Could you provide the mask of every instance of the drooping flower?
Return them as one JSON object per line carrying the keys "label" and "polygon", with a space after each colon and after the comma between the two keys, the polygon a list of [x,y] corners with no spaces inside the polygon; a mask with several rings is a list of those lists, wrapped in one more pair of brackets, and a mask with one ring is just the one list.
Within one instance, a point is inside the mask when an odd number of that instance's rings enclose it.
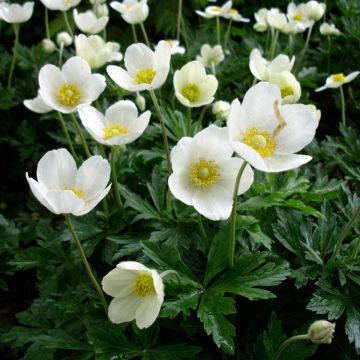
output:
{"label": "drooping flower", "polygon": [[325,85],[316,89],[315,91],[318,92],[322,91],[329,88],[338,88],[345,84],[350,82],[354,80],[360,73],[360,71],[356,71],[346,75],[346,76],[342,73],[333,74],[328,77],[327,77]]}
{"label": "drooping flower", "polygon": [[221,6],[222,7],[211,5],[212,6],[207,6],[204,11],[196,10],[196,13],[201,16],[205,18],[223,17],[225,18],[229,11],[232,7],[232,1],[228,1]]}
{"label": "drooping flower", "polygon": [[325,12],[326,8],[326,4],[324,3],[318,3],[317,1],[311,0],[306,3],[305,4],[305,11],[308,19],[315,21],[316,21],[320,20],[323,16]]}
{"label": "drooping flower", "polygon": [[199,107],[211,103],[214,99],[214,95],[218,86],[218,82],[215,76],[211,75],[207,75],[204,66],[198,61],[193,61],[184,65],[181,69],[176,71],[174,75],[174,82],[175,94],[178,100],[186,107]]}
{"label": "drooping flower", "polygon": [[281,71],[283,72],[272,74],[269,78],[269,83],[275,84],[279,87],[283,104],[294,104],[300,99],[301,95],[301,88],[300,84],[295,77],[295,76],[288,71]]}
{"label": "drooping flower", "polygon": [[262,57],[261,52],[257,49],[253,49],[250,55],[250,59],[249,66],[251,72],[256,79],[261,80],[268,81],[271,75],[279,73],[283,71],[291,71],[295,61],[294,55],[290,61],[288,56],[281,54],[276,57],[271,61],[269,61]]}
{"label": "drooping flower", "polygon": [[119,52],[120,46],[118,43],[112,42],[105,42],[103,38],[97,35],[92,35],[88,37],[83,34],[79,34],[81,35],[75,36],[75,44],[76,54],[86,61],[90,65],[91,69],[96,69],[102,67],[105,63],[113,61],[118,61],[122,60],[122,54]]}
{"label": "drooping flower", "polygon": [[63,113],[71,113],[76,111],[81,105],[89,105],[98,98],[100,94],[104,91],[106,86],[105,77],[99,74],[91,74],[91,69],[87,62],[78,56],[75,56],[66,61],[61,70],[56,66],[49,64],[42,67],[39,74],[39,92],[41,97],[45,104],[54,109]]}
{"label": "drooping flower", "polygon": [[117,1],[113,1],[109,4],[112,8],[120,13],[124,21],[130,24],[136,24],[144,22],[148,16],[149,12],[149,7],[146,0],[125,0],[122,2]]}
{"label": "drooping flower", "polygon": [[156,270],[150,269],[140,263],[131,261],[120,262],[120,263],[102,279],[102,287],[104,292],[113,297],[108,310],[108,316],[111,321],[118,324],[131,321],[135,319],[137,327],[141,329],[151,326],[155,321],[159,314],[164,298],[164,287],[162,279]]}
{"label": "drooping flower", "polygon": [[331,344],[334,336],[335,328],[336,323],[330,323],[329,321],[325,320],[318,320],[311,324],[311,325],[308,330],[308,336],[311,341],[316,344]]}
{"label": "drooping flower", "polygon": [[112,185],[107,186],[110,178],[110,166],[108,161],[97,155],[93,156],[88,159],[77,169],[75,161],[69,152],[65,149],[59,149],[47,152],[40,160],[37,167],[37,181],[31,178],[26,174],[26,178],[30,186],[32,192],[39,202],[50,211],[56,214],[72,214],[78,216],[83,215],[89,212],[106,196]]}
{"label": "drooping flower", "polygon": [[67,32],[65,31],[61,31],[63,32],[58,33],[56,37],[56,41],[59,47],[60,46],[69,46],[73,43],[73,39],[71,35]]}
{"label": "drooping flower", "polygon": [[47,53],[53,53],[56,49],[56,45],[51,39],[45,38],[41,41],[41,43],[42,49]]}
{"label": "drooping flower", "polygon": [[80,2],[82,0],[40,0],[43,4],[46,7],[50,10],[53,10],[66,11],[73,7],[77,6]]}
{"label": "drooping flower", "polygon": [[338,36],[341,34],[340,30],[336,28],[337,27],[333,24],[331,24],[324,22],[320,27],[320,33],[325,36],[329,36],[333,35]]}
{"label": "drooping flower", "polygon": [[230,108],[230,103],[229,103],[225,101],[217,101],[213,104],[212,108],[212,112],[216,117],[216,119],[220,120],[225,119],[227,118]]}
{"label": "drooping flower", "polygon": [[85,106],[80,108],[78,112],[83,125],[86,129],[96,141],[105,145],[113,146],[116,145],[124,145],[134,141],[141,136],[149,123],[151,112],[147,111],[139,116],[138,115],[138,111],[134,103],[128,100],[123,100],[114,104],[107,109],[104,115],[95,108],[91,106]]}
{"label": "drooping flower", "polygon": [[170,67],[171,50],[168,44],[164,41],[160,41],[156,47],[155,52],[145,45],[140,43],[130,45],[126,50],[124,58],[125,66],[126,70],[118,66],[110,65],[106,69],[111,79],[122,88],[128,91],[135,92],[145,90],[153,90],[161,87],[166,80]]}
{"label": "drooping flower", "polygon": [[232,103],[227,122],[230,141],[237,154],[258,170],[266,172],[280,172],[296,168],[310,161],[311,156],[296,154],[313,140],[319,122],[306,105],[301,104],[281,105],[281,96],[279,88],[275,85],[264,82],[260,82],[248,90],[241,105],[237,98]]}
{"label": "drooping flower", "polygon": [[265,8],[261,8],[261,9],[257,11],[254,15],[256,22],[253,26],[254,29],[259,32],[263,32],[267,30],[268,26],[267,19],[267,14],[269,10]]}
{"label": "drooping flower", "polygon": [[209,44],[205,44],[201,46],[200,55],[197,55],[196,60],[201,62],[205,67],[211,68],[221,63],[224,59],[224,53],[221,45],[216,45],[212,48]]}
{"label": "drooping flower", "polygon": [[[233,150],[228,140],[227,129],[212,125],[198,133],[193,138],[187,137],[183,137],[171,151],[171,159],[173,171],[169,178],[168,182],[170,190],[175,197],[189,206],[193,206],[199,213],[211,220],[222,220],[226,219],[230,216],[232,207],[232,200],[236,178],[243,161],[238,158],[232,158]],[[241,179],[238,194],[242,194],[248,190],[252,184],[253,180],[253,171],[247,165]]]}
{"label": "drooping flower", "polygon": [[73,9],[73,15],[74,21],[76,25],[82,32],[90,34],[96,34],[103,30],[106,26],[108,22],[109,18],[108,16],[103,16],[98,18],[94,12],[90,10],[85,11],[87,12],[82,13],[78,13],[77,9]]}
{"label": "drooping flower", "polygon": [[1,19],[8,23],[12,23],[16,24],[25,22],[29,20],[33,14],[34,2],[27,2],[22,5],[18,4],[10,4],[6,2],[0,2],[0,19]]}

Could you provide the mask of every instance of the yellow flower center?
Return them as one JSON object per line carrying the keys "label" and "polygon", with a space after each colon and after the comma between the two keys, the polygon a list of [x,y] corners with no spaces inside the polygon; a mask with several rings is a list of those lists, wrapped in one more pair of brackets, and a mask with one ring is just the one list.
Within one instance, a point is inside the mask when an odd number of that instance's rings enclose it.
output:
{"label": "yellow flower center", "polygon": [[152,276],[148,274],[143,274],[138,276],[134,285],[134,291],[136,295],[140,297],[144,297],[155,294],[155,290]]}
{"label": "yellow flower center", "polygon": [[135,82],[138,84],[151,84],[156,74],[156,71],[150,68],[146,68],[138,71],[137,72],[135,76]]}
{"label": "yellow flower center", "polygon": [[64,4],[67,5],[67,6],[72,4],[72,0],[64,0]]}
{"label": "yellow flower center", "polygon": [[83,191],[75,188],[70,187],[66,187],[62,190],[67,190],[73,192],[78,198],[83,199],[85,198],[85,195]]}
{"label": "yellow flower center", "polygon": [[79,101],[81,96],[80,92],[78,88],[75,84],[68,83],[64,83],[58,90],[58,99],[63,105],[72,106],[77,105]]}
{"label": "yellow flower center", "polygon": [[193,184],[200,187],[206,187],[213,184],[217,181],[220,174],[218,167],[214,161],[208,161],[204,159],[200,159],[196,164],[192,165],[190,173],[190,179]]}
{"label": "yellow flower center", "polygon": [[172,40],[170,39],[165,39],[165,41],[170,47],[171,48],[175,47],[174,46],[174,44]]}
{"label": "yellow flower center", "polygon": [[297,21],[301,21],[303,19],[303,15],[302,14],[298,12],[299,13],[295,13],[293,16],[293,19]]}
{"label": "yellow flower center", "polygon": [[117,124],[113,124],[104,128],[103,133],[103,138],[106,140],[117,136],[124,135],[128,133],[128,129],[121,126]]}
{"label": "yellow flower center", "polygon": [[230,14],[238,14],[238,10],[232,8],[227,12]]}
{"label": "yellow flower center", "polygon": [[256,128],[251,128],[244,134],[243,139],[244,143],[252,148],[256,151],[263,157],[268,157],[274,152],[276,145],[272,136],[272,135],[265,131],[260,130]]}
{"label": "yellow flower center", "polygon": [[212,6],[211,5],[210,10],[216,12],[220,12],[221,11],[221,7],[217,6]]}
{"label": "yellow flower center", "polygon": [[345,81],[345,77],[343,73],[339,73],[332,75],[332,79],[337,82],[342,83]]}
{"label": "yellow flower center", "polygon": [[198,86],[198,85],[191,83],[182,88],[181,93],[185,98],[191,102],[196,102],[200,97],[200,90]]}
{"label": "yellow flower center", "polygon": [[281,89],[281,97],[284,98],[287,96],[293,95],[294,93],[294,91],[292,87],[290,86],[288,86]]}

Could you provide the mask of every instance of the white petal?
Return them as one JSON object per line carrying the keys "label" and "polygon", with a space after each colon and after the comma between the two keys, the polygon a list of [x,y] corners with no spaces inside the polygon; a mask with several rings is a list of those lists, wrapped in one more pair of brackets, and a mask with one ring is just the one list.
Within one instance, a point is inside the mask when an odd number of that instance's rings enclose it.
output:
{"label": "white petal", "polygon": [[119,124],[125,127],[130,123],[138,118],[138,112],[137,108],[133,102],[129,100],[123,100],[117,102],[108,108],[105,113],[106,121],[106,125],[113,124]]}
{"label": "white petal", "polygon": [[267,64],[267,60],[263,58],[259,50],[257,49],[253,49],[250,55],[250,59],[249,66],[251,72],[256,79],[261,80],[268,80],[269,74],[268,75]]}
{"label": "white petal", "polygon": [[30,110],[36,113],[46,113],[51,111],[54,109],[50,106],[49,106],[45,103],[39,93],[36,98],[32,99],[24,100],[24,106],[28,108]]}
{"label": "white petal", "polygon": [[267,169],[262,170],[268,172],[278,172],[287,171],[298,167],[310,161],[312,157],[306,155],[290,154],[281,154],[277,153],[265,159],[266,161]]}
{"label": "white petal", "polygon": [[124,60],[125,66],[131,76],[135,76],[138,70],[147,69],[147,68],[154,69],[155,67],[155,59],[154,52],[145,45],[141,43],[136,43],[138,44],[133,44],[128,47],[125,53]]}
{"label": "white petal", "polygon": [[175,198],[190,206],[194,205],[193,204],[193,197],[197,190],[195,186],[191,182],[189,178],[189,174],[176,174],[172,173],[168,180],[169,189]]}
{"label": "white petal", "polygon": [[111,321],[117,324],[134,320],[136,311],[141,303],[143,299],[133,294],[128,295],[128,296],[120,298],[115,298],[110,302],[108,310],[108,316]]}
{"label": "white petal", "polygon": [[106,70],[111,79],[119,86],[124,89],[130,91],[141,91],[146,89],[146,88],[145,84],[137,85],[134,80],[127,71],[117,66],[113,65],[108,65],[110,66],[107,66]]}
{"label": "white petal", "polygon": [[265,158],[263,158],[253,149],[240,141],[232,141],[232,145],[234,150],[240,157],[246,161],[252,166],[257,169],[262,171],[266,171],[267,167]]}
{"label": "white petal", "polygon": [[280,54],[269,64],[268,68],[270,75],[282,72],[283,71],[291,71],[293,64],[289,59],[289,57],[285,55],[281,54]]}
{"label": "white petal", "polygon": [[188,169],[192,161],[196,145],[193,139],[189,137],[184,137],[179,140],[176,146],[172,149],[170,154],[173,171],[175,173],[181,173]]}
{"label": "white petal", "polygon": [[144,298],[136,311],[135,316],[137,326],[141,329],[146,328],[152,325],[155,321],[159,314],[161,307],[162,303],[157,296],[148,296]]}
{"label": "white petal", "polygon": [[38,201],[50,211],[54,213],[56,211],[55,210],[47,200],[46,197],[48,190],[45,186],[39,183],[33,179],[28,176],[28,173],[26,173],[26,178],[29,184],[31,191]]}
{"label": "white petal", "polygon": [[54,209],[56,214],[71,214],[80,210],[84,205],[84,201],[78,197],[70,190],[63,191],[50,191],[47,195],[47,200]]}
{"label": "white petal", "polygon": [[97,141],[101,143],[107,143],[103,139],[103,133],[105,125],[105,119],[104,115],[95,108],[91,106],[83,106],[78,109],[78,113],[80,118],[83,125],[86,129],[95,139]]}
{"label": "white petal", "polygon": [[73,56],[66,61],[62,68],[62,71],[65,81],[69,83],[73,83],[77,85],[79,89],[83,88],[83,84],[85,84],[91,75],[91,69],[88,63],[79,56]]}
{"label": "white petal", "polygon": [[137,276],[138,276],[136,272],[125,270],[117,267],[109,272],[107,275],[105,275],[102,281],[102,287],[105,293],[113,297],[117,297],[118,298],[126,296],[133,292],[135,283]]}
{"label": "white petal", "polygon": [[124,261],[117,264],[117,267],[122,269],[136,271],[149,271],[149,269],[141,263],[133,261]]}
{"label": "white petal", "polygon": [[111,188],[111,184],[101,192],[95,197],[90,200],[85,202],[82,208],[77,211],[74,211],[73,214],[77,216],[80,216],[86,214],[96,207],[97,204],[107,195]]}
{"label": "white petal", "polygon": [[83,96],[80,103],[90,105],[93,101],[97,100],[101,93],[105,90],[106,86],[106,79],[103,75],[97,74],[92,74],[83,84],[83,89],[81,89],[83,93]]}
{"label": "white petal", "polygon": [[356,78],[360,73],[360,71],[356,71],[354,72],[353,72],[349,74],[345,77],[345,83],[348,83]]}

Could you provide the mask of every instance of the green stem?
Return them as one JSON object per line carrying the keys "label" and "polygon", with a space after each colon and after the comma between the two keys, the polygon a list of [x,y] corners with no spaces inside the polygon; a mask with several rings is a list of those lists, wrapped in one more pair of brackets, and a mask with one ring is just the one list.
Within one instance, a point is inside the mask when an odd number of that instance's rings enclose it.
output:
{"label": "green stem", "polygon": [[192,120],[192,112],[191,107],[188,107],[187,110],[187,116],[188,120],[187,125],[187,130],[186,134],[187,136],[191,136]]}
{"label": "green stem", "polygon": [[295,71],[293,72],[297,73],[302,65],[306,54],[308,49],[311,36],[313,27],[313,25],[309,27],[305,43],[303,50],[301,51],[299,59],[296,66],[295,67]]}
{"label": "green stem", "polygon": [[7,89],[10,89],[12,84],[12,79],[13,73],[15,66],[16,59],[17,53],[17,49],[19,42],[19,38],[20,26],[18,23],[14,23],[13,26],[15,37],[14,41],[13,54],[12,60],[9,72],[7,87]]}
{"label": "green stem", "polygon": [[138,43],[138,37],[137,39],[136,29],[134,24],[131,24],[132,33],[134,42],[137,43]]}
{"label": "green stem", "polygon": [[339,88],[340,92],[341,106],[341,111],[342,121],[343,125],[346,125],[346,121],[345,104],[345,100],[343,88],[341,85]]}
{"label": "green stem", "polygon": [[217,40],[217,44],[221,45],[221,44],[220,37],[221,39],[220,30],[220,17],[218,16],[216,16],[216,30]]}
{"label": "green stem", "polygon": [[51,36],[49,26],[48,12],[48,8],[46,7],[45,6],[44,18],[45,22],[45,26],[46,34],[47,39],[51,39]]}
{"label": "green stem", "polygon": [[201,236],[205,246],[205,249],[209,248],[208,247],[208,241],[207,236],[203,225],[202,218],[202,217],[198,212],[197,216],[198,224]]}
{"label": "green stem", "polygon": [[230,19],[227,29],[225,37],[224,46],[224,47],[226,51],[227,47],[230,35],[232,24],[232,19]]}
{"label": "green stem", "polygon": [[212,60],[211,65],[211,70],[213,75],[216,76],[216,68],[214,63]]}
{"label": "green stem", "polygon": [[88,276],[94,287],[100,298],[100,300],[104,309],[104,310],[107,315],[108,306],[101,288],[98,283],[94,275],[93,274],[89,264],[87,260],[80,241],[74,229],[72,224],[70,215],[66,214],[65,216],[67,225],[70,232],[77,246],[84,266]]}
{"label": "green stem", "polygon": [[160,107],[155,94],[154,90],[149,90],[157,115],[160,123],[162,134],[163,140],[163,144],[166,157],[168,170],[169,176],[172,172],[172,168],[171,165],[169,148],[166,130],[165,123],[163,117],[161,113]]}
{"label": "green stem", "polygon": [[65,25],[69,34],[70,34],[72,38],[73,36],[73,32],[68,19],[67,15],[67,11],[63,11],[63,16]]}
{"label": "green stem", "polygon": [[201,112],[198,120],[198,123],[197,128],[199,132],[202,128],[202,122],[206,112],[209,107],[209,105],[205,105],[207,106],[204,106]]}
{"label": "green stem", "polygon": [[59,68],[62,67],[62,58],[63,54],[64,44],[65,43],[61,42],[59,50]]}
{"label": "green stem", "polygon": [[115,192],[115,196],[117,204],[121,213],[123,212],[123,205],[120,194],[118,181],[117,176],[116,166],[117,148],[116,146],[112,146],[111,151],[111,171],[112,183],[114,187]]}
{"label": "green stem", "polygon": [[357,210],[354,213],[349,222],[344,229],[341,234],[337,242],[334,252],[332,256],[332,259],[335,259],[339,252],[344,239],[345,239],[348,233],[351,229],[357,218],[360,213],[360,205]]}
{"label": "green stem", "polygon": [[272,41],[270,49],[270,59],[271,61],[274,57],[276,50],[278,39],[279,32],[276,29],[272,34]]}
{"label": "green stem", "polygon": [[[270,47],[269,49],[270,43],[270,33],[269,26],[266,32],[266,39],[265,48],[265,52],[267,56],[268,57],[269,57]],[[272,27],[271,29],[271,33],[273,31]]]}
{"label": "green stem", "polygon": [[70,151],[72,155],[76,160],[77,158],[77,156],[72,143],[68,130],[67,130],[66,126],[62,113],[58,112],[60,123],[65,136],[67,140]]}
{"label": "green stem", "polygon": [[233,202],[230,222],[229,235],[229,243],[228,256],[229,268],[233,267],[234,263],[235,244],[236,240],[236,212],[238,192],[239,187],[241,178],[244,171],[248,162],[244,161],[243,162],[239,170],[235,183],[233,195]]}
{"label": "green stem", "polygon": [[91,157],[91,154],[88,147],[87,143],[80,126],[74,114],[75,113],[70,113],[71,117],[76,129],[79,136],[81,140],[84,150],[85,153],[88,158]]}
{"label": "green stem", "polygon": [[179,0],[178,4],[178,8],[177,25],[177,29],[176,38],[179,42],[180,38],[181,23],[182,11],[182,6],[183,0]]}
{"label": "green stem", "polygon": [[183,36],[186,48],[187,49],[189,49],[189,44],[188,37],[185,25],[185,23],[183,15],[181,15],[181,22],[182,28],[181,26],[182,30]]}
{"label": "green stem", "polygon": [[273,359],[274,360],[279,360],[282,353],[288,345],[292,342],[299,340],[308,340],[309,338],[308,334],[303,334],[301,335],[297,335],[290,338],[284,341],[278,349]]}
{"label": "green stem", "polygon": [[355,247],[354,248],[353,252],[351,256],[351,260],[352,260],[356,259],[358,252],[360,248],[360,236],[357,240],[357,243]]}
{"label": "green stem", "polygon": [[146,30],[144,26],[144,23],[142,22],[141,21],[140,26],[141,30],[143,34],[144,39],[145,39],[146,44],[150,49],[151,47],[148,36],[147,35]]}

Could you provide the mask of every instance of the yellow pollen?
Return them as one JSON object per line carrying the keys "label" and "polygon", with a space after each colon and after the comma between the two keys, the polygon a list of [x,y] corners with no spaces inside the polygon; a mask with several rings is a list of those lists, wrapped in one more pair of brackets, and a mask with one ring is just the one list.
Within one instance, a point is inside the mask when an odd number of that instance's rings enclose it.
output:
{"label": "yellow pollen", "polygon": [[345,81],[345,77],[343,73],[339,73],[332,75],[332,79],[337,82],[342,83]]}
{"label": "yellow pollen", "polygon": [[281,97],[284,98],[287,96],[293,95],[294,93],[294,91],[292,87],[290,86],[288,86],[281,89]]}
{"label": "yellow pollen", "polygon": [[137,72],[135,76],[135,80],[136,84],[151,84],[156,74],[156,71],[150,68],[146,68],[138,71]]}
{"label": "yellow pollen", "polygon": [[301,21],[303,19],[303,15],[300,13],[296,13],[293,15],[293,19],[297,21]]}
{"label": "yellow pollen", "polygon": [[172,40],[170,39],[165,39],[165,41],[170,47],[171,48],[175,47],[174,46],[174,44]]}
{"label": "yellow pollen", "polygon": [[118,124],[113,124],[104,128],[103,133],[103,138],[106,140],[117,136],[124,135],[128,133],[128,129],[123,127]]}
{"label": "yellow pollen", "polygon": [[250,128],[244,135],[242,140],[245,144],[249,146],[259,153],[260,156],[264,157],[268,157],[274,152],[276,145],[272,136],[268,132],[259,130],[255,128]]}
{"label": "yellow pollen", "polygon": [[85,198],[85,196],[84,192],[78,189],[70,187],[66,187],[62,190],[67,190],[73,192],[78,198],[83,199]]}
{"label": "yellow pollen", "polygon": [[198,86],[198,85],[191,83],[182,88],[181,93],[185,98],[191,102],[196,102],[200,97],[200,90]]}
{"label": "yellow pollen", "polygon": [[64,0],[64,4],[67,5],[71,5],[72,4],[72,0]]}
{"label": "yellow pollen", "polygon": [[206,187],[213,184],[217,181],[220,174],[218,167],[214,161],[208,161],[204,159],[200,159],[196,164],[192,165],[190,172],[190,179],[193,184],[200,187]]}
{"label": "yellow pollen", "polygon": [[227,12],[230,14],[238,14],[238,10],[232,8]]}
{"label": "yellow pollen", "polygon": [[221,7],[217,6],[210,6],[210,10],[217,12],[220,12],[221,11]]}
{"label": "yellow pollen", "polygon": [[138,276],[134,285],[134,291],[136,295],[140,297],[144,297],[155,294],[155,290],[152,276],[148,274],[143,274]]}
{"label": "yellow pollen", "polygon": [[81,94],[78,88],[75,84],[68,83],[64,83],[58,90],[58,100],[64,105],[68,106],[72,106],[77,105],[80,99]]}

